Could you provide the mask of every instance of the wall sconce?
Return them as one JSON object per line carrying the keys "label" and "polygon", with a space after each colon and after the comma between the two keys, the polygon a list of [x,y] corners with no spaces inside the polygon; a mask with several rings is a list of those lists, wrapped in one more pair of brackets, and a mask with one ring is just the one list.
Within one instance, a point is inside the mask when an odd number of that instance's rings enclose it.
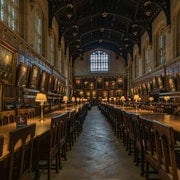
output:
{"label": "wall sconce", "polygon": [[47,102],[47,99],[46,94],[41,93],[37,93],[36,97],[35,98],[35,102],[40,102],[41,110],[41,112],[40,121],[44,121],[43,112],[44,101],[45,102]]}

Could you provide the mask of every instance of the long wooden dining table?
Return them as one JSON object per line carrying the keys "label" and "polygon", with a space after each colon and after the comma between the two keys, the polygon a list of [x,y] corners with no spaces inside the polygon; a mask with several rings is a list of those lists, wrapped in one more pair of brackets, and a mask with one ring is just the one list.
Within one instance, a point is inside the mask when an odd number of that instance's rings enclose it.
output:
{"label": "long wooden dining table", "polygon": [[140,116],[148,119],[153,121],[157,121],[172,127],[174,129],[175,135],[176,140],[180,141],[180,116],[176,116],[165,113],[158,112],[144,109],[139,108],[127,107],[118,106],[114,106],[114,108],[117,108],[122,110],[126,112],[128,112],[139,115]]}
{"label": "long wooden dining table", "polygon": [[[39,138],[37,137],[41,136],[49,130],[50,130],[51,121],[51,117],[62,114],[66,112],[70,112],[74,110],[77,111],[78,111],[79,108],[81,108],[80,104],[79,106],[69,108],[65,109],[58,110],[48,114],[44,115],[44,121],[40,121],[40,117],[38,115],[37,117],[29,118],[27,121],[27,125],[33,124],[34,123],[36,124],[35,137],[35,138]],[[0,134],[4,136],[3,152],[1,158],[0,156],[0,161],[1,161],[8,157],[9,151],[8,152],[9,138],[9,133],[17,128],[16,125],[16,123],[9,123],[9,124],[1,126],[0,127]]]}

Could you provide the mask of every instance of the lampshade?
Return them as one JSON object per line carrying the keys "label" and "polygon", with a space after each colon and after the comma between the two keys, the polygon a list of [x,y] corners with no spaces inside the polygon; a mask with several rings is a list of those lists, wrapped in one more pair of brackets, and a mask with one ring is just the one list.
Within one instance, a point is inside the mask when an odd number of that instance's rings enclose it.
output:
{"label": "lampshade", "polygon": [[120,100],[124,102],[126,99],[124,96],[121,96]]}
{"label": "lampshade", "polygon": [[72,102],[75,102],[75,97],[72,97]]}
{"label": "lampshade", "polygon": [[155,99],[153,97],[149,97],[149,101],[153,101]]}
{"label": "lampshade", "polygon": [[168,96],[164,96],[164,99],[166,102],[170,100],[170,97]]}
{"label": "lampshade", "polygon": [[68,101],[68,97],[67,96],[63,96],[63,101],[66,102]]}
{"label": "lampshade", "polygon": [[139,95],[135,94],[137,95],[134,95],[134,100],[137,100],[135,101],[139,100]]}
{"label": "lampshade", "polygon": [[46,102],[47,100],[46,94],[42,93],[37,93],[36,98],[35,96],[35,101],[38,102]]}

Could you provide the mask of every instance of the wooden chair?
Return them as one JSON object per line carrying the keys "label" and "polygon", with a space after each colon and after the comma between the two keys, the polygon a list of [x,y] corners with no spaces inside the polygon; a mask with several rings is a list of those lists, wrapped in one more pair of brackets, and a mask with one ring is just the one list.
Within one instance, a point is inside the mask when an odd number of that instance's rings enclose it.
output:
{"label": "wooden chair", "polygon": [[125,131],[126,140],[125,141],[126,149],[129,153],[129,155],[131,154],[134,149],[135,141],[135,125],[133,121],[132,120],[132,113],[124,112],[123,111],[123,116]]}
{"label": "wooden chair", "polygon": [[140,161],[141,169],[141,174],[143,177],[144,173],[144,154],[143,139],[142,129],[139,119],[139,115],[135,114],[133,114],[132,117],[133,121],[134,119],[135,127],[135,132],[136,136],[135,145],[135,159],[136,165],[138,165]]}
{"label": "wooden chair", "polygon": [[4,125],[15,122],[15,117],[16,115],[14,110],[7,110],[9,111],[4,111],[0,112],[0,125]]}
{"label": "wooden chair", "polygon": [[67,143],[68,145],[70,151],[71,149],[74,144],[74,138],[75,124],[75,119],[74,121],[76,111],[73,111],[69,113],[69,117],[67,119]]}
{"label": "wooden chair", "polygon": [[50,130],[43,134],[38,141],[38,161],[36,167],[36,176],[39,176],[39,170],[42,169],[46,169],[48,170],[47,179],[50,180],[51,178],[51,169],[54,169],[53,162],[55,159],[55,169],[57,174],[59,171],[59,159],[58,154],[59,150],[58,145],[58,127],[56,126],[52,126]]}
{"label": "wooden chair", "polygon": [[18,112],[17,112],[19,116],[25,117],[24,116],[28,118],[28,109],[18,109]]}
{"label": "wooden chair", "polygon": [[66,161],[67,159],[66,155],[67,145],[67,119],[68,113],[63,113],[65,114],[62,114],[55,116],[51,118],[51,128],[56,127],[57,127],[57,137],[58,151],[58,155],[59,161],[58,159],[59,165],[59,167],[62,168],[61,163],[61,157],[63,157]]}
{"label": "wooden chair", "polygon": [[28,118],[31,118],[35,116],[35,108],[29,108],[28,111]]}
{"label": "wooden chair", "polygon": [[149,176],[149,173],[156,173],[153,171],[149,171],[149,164],[157,173],[158,171],[159,166],[158,164],[157,153],[155,145],[155,140],[153,128],[153,121],[146,118],[140,116],[139,119],[139,121],[142,133],[143,146],[145,159],[146,170],[145,168],[146,178],[150,177]]}
{"label": "wooden chair", "polygon": [[24,179],[29,180],[33,177],[31,177],[31,172],[33,145],[33,139],[35,135],[35,129],[36,125],[34,124],[33,124],[17,129],[16,129],[10,132],[9,139],[9,144],[8,148],[9,152],[9,157],[8,178],[9,180],[20,179]]}
{"label": "wooden chair", "polygon": [[153,122],[153,126],[155,137],[156,146],[158,158],[159,169],[158,169],[161,179],[166,180],[176,180],[180,179],[180,169],[177,168],[177,163],[175,153],[175,144],[174,133],[173,128],[161,123],[157,122]]}
{"label": "wooden chair", "polygon": [[119,108],[116,112],[117,114],[116,113],[117,118],[116,131],[116,136],[121,139],[125,138],[124,137],[124,124],[122,112]]}
{"label": "wooden chair", "polygon": [[3,148],[4,140],[4,136],[0,135],[0,156],[2,156],[3,152]]}

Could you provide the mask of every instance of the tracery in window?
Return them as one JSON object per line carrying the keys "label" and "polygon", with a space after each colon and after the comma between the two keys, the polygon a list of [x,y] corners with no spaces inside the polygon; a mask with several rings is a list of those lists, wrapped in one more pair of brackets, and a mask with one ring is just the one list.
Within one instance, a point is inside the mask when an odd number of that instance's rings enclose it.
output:
{"label": "tracery in window", "polygon": [[2,21],[14,31],[19,32],[19,0],[0,0],[0,20]]}
{"label": "tracery in window", "polygon": [[164,63],[165,63],[166,59],[166,36],[165,31],[163,31],[161,30],[158,35],[157,40],[157,63],[156,65],[158,66]]}
{"label": "tracery in window", "polygon": [[43,30],[43,25],[42,14],[39,8],[36,8],[35,13],[35,32],[34,45],[34,49],[40,54],[42,54],[42,44],[43,38],[42,40]]}
{"label": "tracery in window", "polygon": [[53,65],[55,65],[55,38],[54,31],[52,30],[50,38],[50,63]]}
{"label": "tracery in window", "polygon": [[151,58],[150,60],[151,55],[150,54],[151,50],[149,45],[147,43],[144,49],[144,68],[145,72],[148,72],[152,70],[151,67]]}
{"label": "tracery in window", "polygon": [[94,52],[90,55],[90,72],[108,72],[109,68],[109,57],[107,53],[103,51],[98,50]]}

